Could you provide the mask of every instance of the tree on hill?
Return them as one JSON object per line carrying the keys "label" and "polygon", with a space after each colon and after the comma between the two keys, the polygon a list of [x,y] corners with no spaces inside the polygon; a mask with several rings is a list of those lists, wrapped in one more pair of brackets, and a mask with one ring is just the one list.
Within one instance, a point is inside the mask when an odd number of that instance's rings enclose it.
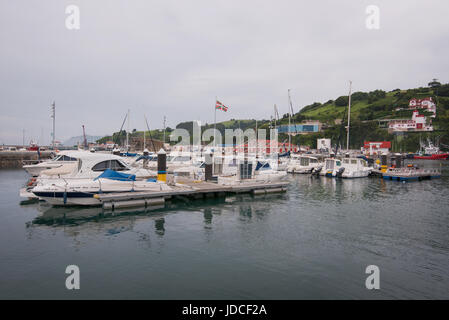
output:
{"label": "tree on hill", "polygon": [[446,85],[443,85],[437,88],[436,93],[438,96],[449,97],[449,84],[444,84]]}
{"label": "tree on hill", "polygon": [[354,92],[351,96],[351,100],[356,101],[368,100],[369,94],[365,92]]}
{"label": "tree on hill", "polygon": [[335,105],[338,106],[347,106],[349,102],[349,97],[347,96],[342,96],[338,97],[335,101]]}

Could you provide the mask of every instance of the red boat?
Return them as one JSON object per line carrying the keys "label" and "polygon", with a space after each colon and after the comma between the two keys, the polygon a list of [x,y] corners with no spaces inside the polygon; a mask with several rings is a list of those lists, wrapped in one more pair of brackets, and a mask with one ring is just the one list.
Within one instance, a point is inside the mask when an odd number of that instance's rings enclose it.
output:
{"label": "red boat", "polygon": [[26,149],[29,151],[37,151],[39,150],[39,146],[36,144],[32,142],[31,142],[29,147]]}
{"label": "red boat", "polygon": [[415,159],[435,160],[445,160],[449,159],[449,153],[440,153],[440,154],[422,155],[415,155],[414,158]]}

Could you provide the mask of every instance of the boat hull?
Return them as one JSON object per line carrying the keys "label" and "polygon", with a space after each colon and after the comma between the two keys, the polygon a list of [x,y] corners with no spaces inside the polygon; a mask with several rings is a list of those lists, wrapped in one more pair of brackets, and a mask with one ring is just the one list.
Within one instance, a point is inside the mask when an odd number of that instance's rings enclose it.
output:
{"label": "boat hull", "polygon": [[445,153],[443,154],[435,154],[427,156],[420,156],[416,155],[415,154],[414,159],[427,160],[445,160],[449,159],[449,153]]}

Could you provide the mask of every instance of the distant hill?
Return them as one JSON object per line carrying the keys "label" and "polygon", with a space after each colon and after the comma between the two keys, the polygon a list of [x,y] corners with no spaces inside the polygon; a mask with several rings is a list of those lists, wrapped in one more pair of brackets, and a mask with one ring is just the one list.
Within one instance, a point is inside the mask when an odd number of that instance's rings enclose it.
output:
{"label": "distant hill", "polygon": [[[84,140],[83,136],[75,136],[77,137],[72,137],[69,139],[63,142],[62,145],[67,146],[73,146],[78,144],[78,143],[82,145]],[[90,143],[94,143],[101,138],[103,137],[101,136],[96,136],[86,135],[87,142]]]}

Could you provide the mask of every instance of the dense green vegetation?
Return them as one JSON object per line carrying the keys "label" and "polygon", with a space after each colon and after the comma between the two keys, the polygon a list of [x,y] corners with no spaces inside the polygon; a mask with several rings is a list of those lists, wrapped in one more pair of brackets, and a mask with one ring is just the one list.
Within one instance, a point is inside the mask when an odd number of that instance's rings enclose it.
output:
{"label": "dense green vegetation", "polygon": [[[370,92],[354,92],[351,96],[351,115],[350,148],[360,148],[364,141],[386,140],[392,142],[393,151],[414,152],[418,150],[420,139],[424,141],[428,138],[442,145],[449,145],[449,84],[432,87],[423,87],[414,89],[402,90],[398,89],[388,92],[377,90]],[[348,96],[341,96],[334,100],[330,100],[322,104],[318,102],[306,106],[293,116],[294,121],[318,120],[326,125],[323,132],[306,135],[294,136],[292,142],[316,148],[316,139],[323,137],[331,138],[333,143],[345,147],[346,135]],[[410,99],[432,97],[437,104],[437,117],[432,121],[435,131],[430,133],[419,133],[389,134],[387,130],[379,127],[378,120],[387,119],[398,119],[411,118],[412,110],[402,110],[396,111],[397,108],[407,108]],[[288,123],[288,114],[281,119],[282,124]],[[336,120],[340,120],[342,124],[336,125]],[[425,112],[426,117],[431,114]]]}
{"label": "dense green vegetation", "polygon": [[[107,136],[103,137],[96,142],[99,143],[105,143],[109,141],[113,141],[115,143],[119,145],[124,145],[126,140],[126,131],[122,130],[121,132],[116,132],[111,136]],[[164,133],[162,129],[156,129],[158,130],[145,131],[145,137],[148,139],[152,138],[153,139],[162,141]],[[129,139],[137,137],[143,137],[143,131],[138,131],[134,128],[129,134]],[[170,140],[169,139],[169,134],[174,130],[168,127],[166,129],[166,141]]]}

